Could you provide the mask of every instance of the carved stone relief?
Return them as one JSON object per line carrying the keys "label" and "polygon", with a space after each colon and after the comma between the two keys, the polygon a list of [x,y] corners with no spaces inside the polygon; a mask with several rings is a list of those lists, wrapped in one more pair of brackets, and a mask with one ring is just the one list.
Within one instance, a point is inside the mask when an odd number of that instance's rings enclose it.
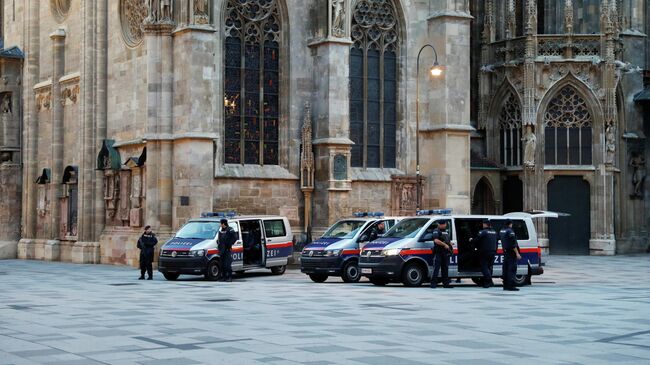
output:
{"label": "carved stone relief", "polygon": [[120,186],[119,191],[119,202],[117,212],[117,218],[123,222],[123,225],[128,225],[130,221],[130,200],[131,178],[131,171],[127,170],[119,171]]}
{"label": "carved stone relief", "polygon": [[67,17],[69,13],[71,0],[50,0],[50,9],[52,14],[56,21],[60,23],[64,21]]}
{"label": "carved stone relief", "polygon": [[13,113],[12,108],[12,97],[10,92],[1,94],[0,108],[0,112],[3,114],[7,114],[11,115]]}
{"label": "carved stone relief", "polygon": [[120,4],[119,11],[123,38],[126,44],[131,47],[136,47],[142,43],[144,33],[143,28],[143,23],[148,14],[148,9],[146,1],[152,1],[150,0],[120,0]]}
{"label": "carved stone relief", "polygon": [[632,168],[632,192],[630,195],[630,199],[644,199],[644,193],[645,191],[644,186],[647,174],[646,165],[646,160],[644,156],[643,152],[638,151],[634,151],[628,165]]}
{"label": "carved stone relief", "polygon": [[36,107],[38,111],[43,111],[50,110],[51,104],[51,91],[48,87],[47,89],[42,89],[37,91],[35,96],[36,100]]}
{"label": "carved stone relief", "polygon": [[331,0],[331,32],[332,36],[337,37],[345,37],[346,33],[345,29],[346,11],[346,0]]}
{"label": "carved stone relief", "polygon": [[77,84],[73,84],[75,85],[67,85],[62,88],[61,93],[61,103],[64,107],[67,103],[68,105],[68,99],[72,104],[76,104],[78,97],[80,89],[79,85]]}
{"label": "carved stone relief", "polygon": [[416,176],[410,176],[392,175],[391,201],[392,215],[404,216],[413,215],[417,207],[417,181]]}
{"label": "carved stone relief", "polygon": [[210,5],[208,0],[194,0],[194,6],[193,11],[194,19],[194,23],[204,25],[210,23],[210,11],[209,5]]}

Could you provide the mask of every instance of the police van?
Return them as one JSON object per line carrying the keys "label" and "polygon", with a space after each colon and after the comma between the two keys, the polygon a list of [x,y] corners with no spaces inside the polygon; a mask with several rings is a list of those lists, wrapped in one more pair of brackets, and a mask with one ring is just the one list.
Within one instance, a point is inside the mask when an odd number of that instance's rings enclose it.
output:
{"label": "police van", "polygon": [[[535,218],[556,218],[562,214],[552,212],[510,213],[502,216],[482,215],[452,215],[450,209],[418,211],[417,216],[404,219],[391,228],[384,236],[369,243],[361,250],[359,266],[362,276],[368,277],[374,285],[385,285],[390,282],[401,282],[406,286],[418,286],[431,278],[433,271],[432,232],[442,221],[447,222],[447,228],[454,250],[449,259],[449,278],[471,278],[478,286],[483,284],[479,261],[478,249],[470,238],[476,237],[482,226],[482,221],[487,218],[497,232],[503,227],[506,219],[512,219],[513,229],[517,237],[522,257],[518,262],[516,285],[530,284],[531,275],[542,275],[541,253],[533,220]],[[502,274],[503,252],[499,243],[493,269],[493,276],[499,278]]]}
{"label": "police van", "polygon": [[326,281],[329,276],[340,276],[345,283],[358,282],[360,278],[358,267],[360,249],[370,240],[370,232],[383,221],[386,231],[396,223],[401,218],[393,217],[384,217],[383,212],[356,212],[353,218],[339,220],[326,231],[324,235],[304,248],[301,255],[301,272],[308,274],[312,281],[319,283]]}
{"label": "police van", "polygon": [[215,280],[221,276],[220,255],[218,247],[218,233],[220,229],[220,222],[221,218],[227,218],[229,226],[233,228],[237,235],[237,240],[232,248],[232,272],[243,272],[247,270],[266,268],[271,269],[272,273],[278,275],[284,274],[289,257],[292,256],[294,242],[288,218],[280,216],[239,216],[233,213],[203,213],[200,218],[189,220],[174,236],[161,247],[158,270],[162,273],[167,280],[176,280],[181,274],[194,275],[204,275],[206,279]]}

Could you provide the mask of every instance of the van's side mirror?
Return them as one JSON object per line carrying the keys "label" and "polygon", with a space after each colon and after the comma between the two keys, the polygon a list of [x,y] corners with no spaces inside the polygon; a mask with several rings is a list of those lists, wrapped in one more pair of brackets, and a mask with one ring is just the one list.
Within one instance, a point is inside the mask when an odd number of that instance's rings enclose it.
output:
{"label": "van's side mirror", "polygon": [[424,242],[433,241],[433,233],[425,233],[419,240],[420,242]]}

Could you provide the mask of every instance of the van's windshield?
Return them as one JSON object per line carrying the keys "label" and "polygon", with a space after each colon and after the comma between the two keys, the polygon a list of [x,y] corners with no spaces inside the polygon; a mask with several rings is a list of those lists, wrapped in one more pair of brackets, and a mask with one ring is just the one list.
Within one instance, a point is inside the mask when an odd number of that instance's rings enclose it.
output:
{"label": "van's windshield", "polygon": [[415,237],[426,224],[430,220],[427,218],[411,218],[409,219],[405,219],[401,221],[391,228],[383,237],[386,238],[411,238]]}
{"label": "van's windshield", "polygon": [[361,228],[366,222],[365,221],[351,220],[344,220],[338,222],[331,227],[321,238],[353,238]]}
{"label": "van's windshield", "polygon": [[180,229],[176,234],[175,238],[190,239],[214,239],[220,228],[220,224],[217,222],[189,222]]}

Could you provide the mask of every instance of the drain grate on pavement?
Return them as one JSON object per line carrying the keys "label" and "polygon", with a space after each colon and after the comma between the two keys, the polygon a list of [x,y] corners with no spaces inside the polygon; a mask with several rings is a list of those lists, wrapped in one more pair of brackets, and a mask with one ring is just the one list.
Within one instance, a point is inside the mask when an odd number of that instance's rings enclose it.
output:
{"label": "drain grate on pavement", "polygon": [[219,298],[215,299],[206,299],[203,301],[210,302],[232,302],[236,301],[236,300],[228,298]]}
{"label": "drain grate on pavement", "polygon": [[130,286],[139,285],[136,283],[115,283],[111,284],[108,285],[112,286]]}

